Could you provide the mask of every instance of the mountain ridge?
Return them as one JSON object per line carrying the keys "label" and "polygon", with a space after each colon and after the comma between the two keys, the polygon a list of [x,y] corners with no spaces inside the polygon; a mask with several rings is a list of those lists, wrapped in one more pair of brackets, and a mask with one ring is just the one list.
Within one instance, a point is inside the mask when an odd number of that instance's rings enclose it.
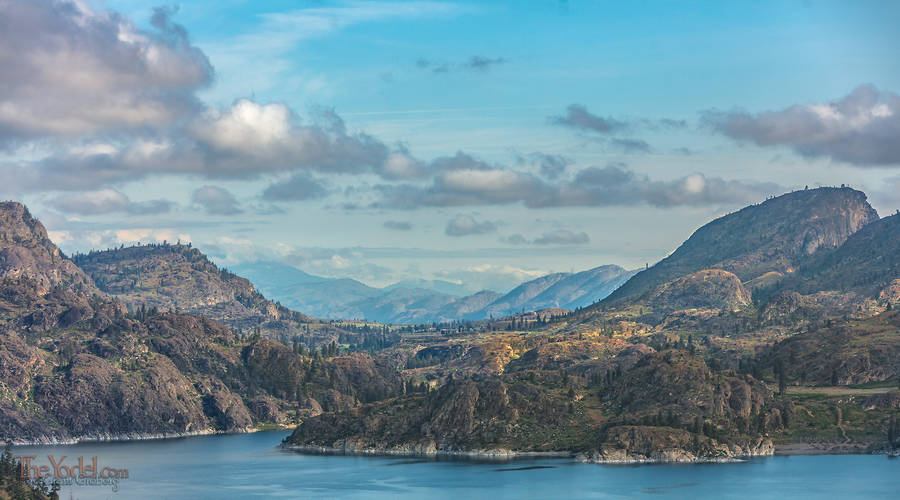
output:
{"label": "mountain ridge", "polygon": [[[278,297],[284,303],[317,316],[335,319],[365,319],[384,323],[405,324],[444,322],[459,320],[474,321],[511,315],[523,311],[533,311],[551,308],[574,309],[585,307],[603,298],[635,273],[614,265],[607,265],[576,273],[553,273],[523,283],[504,294],[486,290],[463,296],[459,296],[418,288],[399,286],[402,282],[379,289],[348,278],[317,278],[291,266],[268,262],[234,266],[235,271],[248,276],[270,295]],[[290,282],[295,272],[306,281]]]}

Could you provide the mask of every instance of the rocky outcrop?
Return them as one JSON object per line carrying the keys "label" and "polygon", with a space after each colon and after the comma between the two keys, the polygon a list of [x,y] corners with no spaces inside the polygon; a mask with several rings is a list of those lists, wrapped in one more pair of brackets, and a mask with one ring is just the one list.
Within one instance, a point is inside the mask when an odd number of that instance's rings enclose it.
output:
{"label": "rocky outcrop", "polygon": [[260,396],[252,400],[249,404],[249,409],[255,420],[264,423],[270,423],[279,425],[283,425],[287,424],[289,420],[287,415],[280,409],[277,401],[273,398],[264,396]]}
{"label": "rocky outcrop", "polygon": [[732,311],[748,306],[751,301],[751,295],[743,286],[740,279],[732,273],[717,269],[706,269],[679,278],[658,287],[648,294],[641,302],[646,302],[653,311],[667,312],[683,309],[713,309],[727,311]]}
{"label": "rocky outcrop", "polygon": [[88,295],[100,293],[90,278],[83,273],[81,269],[65,257],[56,246],[51,242],[43,225],[31,215],[25,206],[16,202],[0,202],[0,279],[14,279],[25,278],[33,282],[36,286],[38,293],[42,295],[57,287],[63,287],[75,289]]}
{"label": "rocky outcrop", "polygon": [[885,393],[872,395],[862,403],[862,408],[866,410],[877,409],[900,409],[900,391],[893,391]]}

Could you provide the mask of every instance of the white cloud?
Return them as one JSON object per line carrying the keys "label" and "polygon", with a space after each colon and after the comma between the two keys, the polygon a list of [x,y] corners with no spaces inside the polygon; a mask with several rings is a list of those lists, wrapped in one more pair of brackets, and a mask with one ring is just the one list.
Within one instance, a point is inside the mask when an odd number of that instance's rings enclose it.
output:
{"label": "white cloud", "polygon": [[749,141],[761,146],[788,146],[803,157],[827,157],[857,166],[871,166],[900,165],[900,95],[886,91],[882,91],[871,85],[863,85],[855,89],[848,95],[834,102],[792,106],[782,110],[753,114],[743,111],[726,112],[711,110],[703,113],[703,121],[713,130],[740,141]]}
{"label": "white cloud", "polygon": [[246,154],[263,156],[268,149],[281,149],[290,147],[291,115],[290,111],[285,105],[277,103],[262,105],[246,99],[240,99],[226,110],[208,109],[191,127],[191,132],[198,138],[218,149],[235,151]]}
{"label": "white cloud", "polygon": [[212,68],[204,54],[189,43],[183,28],[170,22],[170,11],[157,9],[152,20],[154,31],[142,31],[122,16],[110,11],[94,11],[81,2],[38,0],[10,0],[3,4],[4,27],[0,32],[0,66],[4,70],[0,82],[0,143],[15,144],[22,140],[46,137],[79,137],[100,132],[120,133],[122,129],[169,124],[199,107],[194,92],[212,81]]}

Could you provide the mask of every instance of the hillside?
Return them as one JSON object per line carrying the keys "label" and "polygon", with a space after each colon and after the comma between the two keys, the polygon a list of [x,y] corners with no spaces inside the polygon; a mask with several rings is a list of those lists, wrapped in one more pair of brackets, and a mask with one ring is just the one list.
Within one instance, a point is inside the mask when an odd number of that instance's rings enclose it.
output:
{"label": "hillside", "polygon": [[[49,241],[43,227],[18,203],[0,205],[0,234],[4,234],[4,255],[16,255],[19,266],[7,266],[0,282],[0,438],[18,442],[170,436],[214,432],[241,432],[263,423],[286,424],[302,415],[347,409],[375,399],[396,396],[405,390],[404,381],[390,364],[360,352],[339,358],[332,350],[328,356],[300,354],[282,343],[254,335],[243,338],[221,323],[193,315],[142,308],[130,314],[121,303],[97,289],[92,280]],[[153,269],[135,264],[140,269]]]}
{"label": "hillside", "polygon": [[627,271],[619,266],[611,265],[605,265],[588,270],[568,275],[563,279],[556,282],[528,302],[528,310],[539,310],[547,308],[559,308],[572,310],[588,306],[606,297],[632,277],[638,271]]}
{"label": "hillside", "polygon": [[710,222],[699,229],[672,254],[648,269],[637,274],[603,301],[603,305],[615,305],[643,294],[655,287],[679,277],[705,269],[722,269],[737,275],[742,282],[749,282],[768,274],[776,276],[794,272],[818,252],[838,248],[855,232],[878,219],[877,212],[867,203],[865,193],[848,188],[819,188],[789,193],[743,209]]}
{"label": "hillside", "polygon": [[74,256],[73,261],[90,276],[100,289],[124,302],[132,312],[140,308],[183,312],[218,320],[239,331],[250,333],[258,330],[261,334],[287,340],[299,335],[306,337],[306,343],[313,345],[332,342],[342,331],[326,323],[268,300],[248,280],[216,266],[199,250],[183,244],[155,244],[96,251]]}

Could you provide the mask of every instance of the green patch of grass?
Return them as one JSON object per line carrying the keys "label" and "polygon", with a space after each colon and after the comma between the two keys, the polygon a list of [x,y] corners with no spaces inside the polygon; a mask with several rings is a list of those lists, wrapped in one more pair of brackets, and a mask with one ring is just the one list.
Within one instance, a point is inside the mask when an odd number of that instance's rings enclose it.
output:
{"label": "green patch of grass", "polygon": [[849,385],[848,387],[856,389],[879,388],[896,388],[900,385],[900,381],[896,380],[887,380],[885,381],[878,381],[870,382],[863,384],[857,384]]}
{"label": "green patch of grass", "polygon": [[281,430],[287,428],[286,426],[280,424],[270,423],[257,423],[254,428],[259,431],[277,430]]}

